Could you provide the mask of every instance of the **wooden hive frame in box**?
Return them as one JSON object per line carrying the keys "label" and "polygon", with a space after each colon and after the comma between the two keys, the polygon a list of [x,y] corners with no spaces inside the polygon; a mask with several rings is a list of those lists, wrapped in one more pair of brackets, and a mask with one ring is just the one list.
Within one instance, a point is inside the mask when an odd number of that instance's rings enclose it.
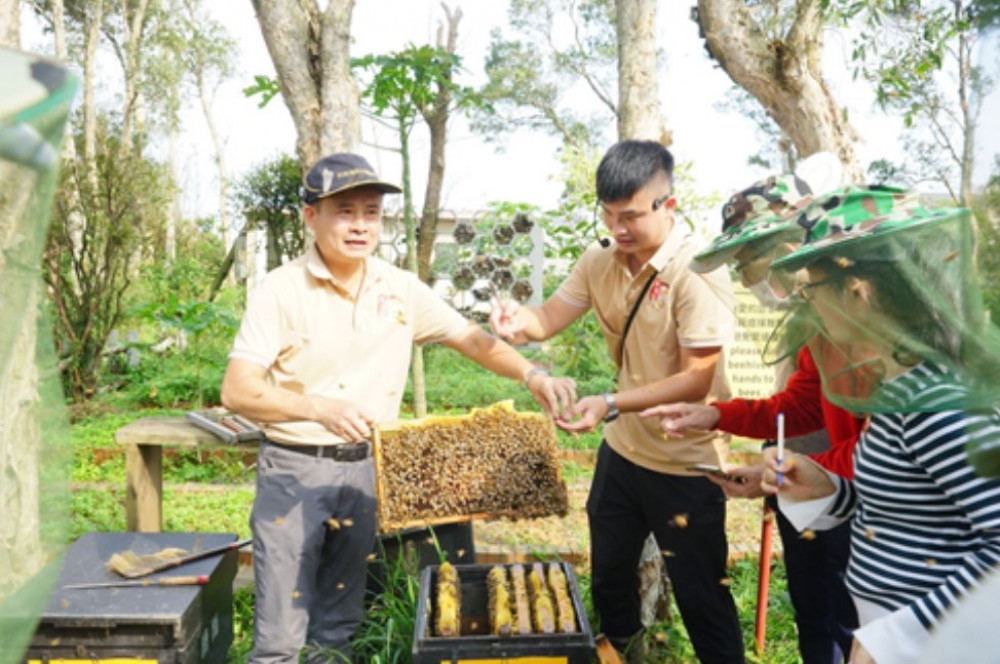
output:
{"label": "wooden hive frame in box", "polygon": [[568,498],[557,455],[558,447],[553,421],[545,414],[515,411],[509,401],[459,416],[436,416],[377,425],[373,439],[378,503],[379,530],[384,533],[410,528],[498,517],[529,518],[568,513]]}

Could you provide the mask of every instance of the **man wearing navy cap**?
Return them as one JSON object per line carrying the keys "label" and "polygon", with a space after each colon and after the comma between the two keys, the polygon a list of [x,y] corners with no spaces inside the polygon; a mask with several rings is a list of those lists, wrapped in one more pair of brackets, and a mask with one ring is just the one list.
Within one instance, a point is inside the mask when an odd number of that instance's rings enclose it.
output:
{"label": "man wearing navy cap", "polygon": [[573,380],[551,377],[504,343],[463,318],[414,275],[373,256],[378,243],[384,194],[401,192],[398,186],[382,181],[362,156],[339,152],[322,158],[308,171],[304,186],[304,219],[316,240],[304,255],[272,271],[251,298],[231,353],[222,389],[223,405],[260,423],[267,437],[259,452],[256,498],[251,516],[256,590],[255,644],[248,661],[255,664],[297,663],[302,646],[307,646],[307,661],[351,661],[350,638],[363,618],[367,555],[373,550],[376,524],[374,470],[369,443],[374,423],[398,418],[413,343],[441,342],[497,374],[523,382],[537,402],[554,414],[569,410],[576,398]]}

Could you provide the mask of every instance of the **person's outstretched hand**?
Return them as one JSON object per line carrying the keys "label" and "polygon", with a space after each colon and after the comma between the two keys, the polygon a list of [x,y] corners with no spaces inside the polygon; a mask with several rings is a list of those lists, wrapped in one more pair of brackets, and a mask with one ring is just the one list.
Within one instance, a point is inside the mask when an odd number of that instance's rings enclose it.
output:
{"label": "person's outstretched hand", "polygon": [[535,400],[550,414],[558,421],[572,416],[572,411],[577,399],[575,381],[571,378],[559,378],[541,374],[536,374],[530,378],[526,385]]}
{"label": "person's outstretched hand", "polygon": [[602,395],[583,397],[570,409],[567,416],[556,420],[557,426],[569,433],[582,433],[593,431],[603,420],[607,413],[608,407],[607,403]]}
{"label": "person's outstretched hand", "polygon": [[638,414],[642,417],[659,417],[661,429],[669,436],[680,437],[688,430],[709,431],[715,429],[720,419],[720,413],[715,406],[701,404],[675,403],[655,406],[644,410]]}
{"label": "person's outstretched hand", "polygon": [[528,342],[523,332],[525,325],[519,314],[520,306],[515,300],[507,299],[502,300],[498,299],[490,313],[489,322],[493,332],[502,339],[516,345]]}

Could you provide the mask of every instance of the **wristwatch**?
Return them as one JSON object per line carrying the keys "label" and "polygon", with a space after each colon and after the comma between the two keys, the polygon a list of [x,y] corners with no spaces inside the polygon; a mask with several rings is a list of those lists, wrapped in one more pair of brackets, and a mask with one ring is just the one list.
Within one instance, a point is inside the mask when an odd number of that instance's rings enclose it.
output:
{"label": "wristwatch", "polygon": [[616,419],[619,415],[619,409],[613,395],[610,393],[604,393],[603,396],[607,406],[607,411],[603,421],[607,423]]}
{"label": "wristwatch", "polygon": [[539,375],[550,376],[550,372],[544,367],[536,365],[527,371],[524,376],[522,382],[525,387],[528,387],[530,381],[535,375]]}

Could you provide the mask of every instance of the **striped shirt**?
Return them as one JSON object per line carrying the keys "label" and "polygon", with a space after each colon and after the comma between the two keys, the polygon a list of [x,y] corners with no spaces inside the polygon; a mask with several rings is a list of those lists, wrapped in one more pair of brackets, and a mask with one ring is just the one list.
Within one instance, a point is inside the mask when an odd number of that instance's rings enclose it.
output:
{"label": "striped shirt", "polygon": [[854,596],[893,611],[909,607],[925,630],[936,624],[944,612],[975,586],[986,572],[1000,565],[1000,481],[983,479],[969,466],[965,446],[979,439],[1000,437],[1000,410],[979,411],[933,410],[960,401],[961,386],[940,368],[925,362],[887,384],[885,395],[899,402],[900,412],[874,414],[855,451],[855,482],[840,482],[832,514],[846,518],[853,512],[852,552],[846,585]]}

